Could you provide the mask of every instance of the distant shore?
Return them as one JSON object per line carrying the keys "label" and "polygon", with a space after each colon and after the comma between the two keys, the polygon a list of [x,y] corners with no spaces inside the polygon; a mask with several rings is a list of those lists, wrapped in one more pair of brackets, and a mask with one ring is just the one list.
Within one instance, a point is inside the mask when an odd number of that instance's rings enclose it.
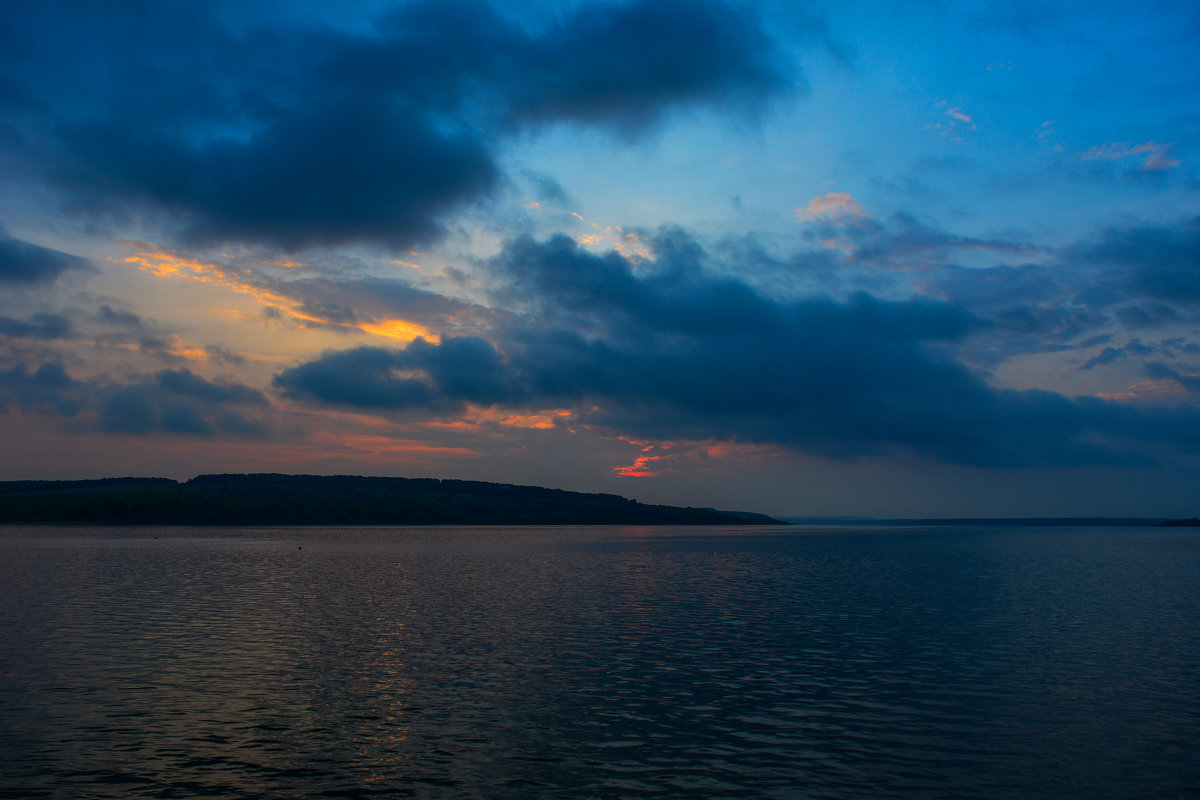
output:
{"label": "distant shore", "polygon": [[795,525],[868,526],[965,526],[1046,527],[1151,527],[1169,524],[1188,524],[1187,521],[1167,521],[1162,517],[986,517],[956,518],[879,518],[857,517],[784,517],[785,521]]}
{"label": "distant shore", "polygon": [[74,481],[0,481],[0,524],[213,525],[360,525],[497,524],[548,525],[563,524],[678,525],[770,525],[787,524],[761,514],[644,504],[612,494],[590,494],[537,487],[471,481],[407,478],[265,474],[200,475],[183,483],[163,478],[114,478]]}

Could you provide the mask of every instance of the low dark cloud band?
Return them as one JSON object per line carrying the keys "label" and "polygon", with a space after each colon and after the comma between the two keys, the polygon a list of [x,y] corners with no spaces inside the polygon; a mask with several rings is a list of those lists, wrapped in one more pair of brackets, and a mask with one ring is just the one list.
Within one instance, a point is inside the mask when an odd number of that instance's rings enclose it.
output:
{"label": "low dark cloud band", "polygon": [[847,299],[773,300],[741,282],[706,271],[703,250],[676,231],[667,233],[658,261],[635,274],[630,263],[616,254],[594,255],[561,236],[542,242],[524,238],[511,243],[489,265],[508,281],[502,295],[528,294],[527,316],[492,337],[447,337],[436,345],[419,339],[403,349],[363,348],[332,352],[277,374],[274,385],[286,397],[322,404],[394,412],[443,415],[460,412],[466,404],[536,408],[572,407],[588,422],[633,436],[700,439],[727,438],[775,444],[832,457],[906,453],[949,463],[1008,468],[1144,462],[1160,451],[1200,437],[1200,413],[1189,407],[1132,407],[1093,398],[1070,398],[1051,392],[994,389],[955,357],[955,346],[983,323],[956,306],[930,300],[887,301],[862,292]]}

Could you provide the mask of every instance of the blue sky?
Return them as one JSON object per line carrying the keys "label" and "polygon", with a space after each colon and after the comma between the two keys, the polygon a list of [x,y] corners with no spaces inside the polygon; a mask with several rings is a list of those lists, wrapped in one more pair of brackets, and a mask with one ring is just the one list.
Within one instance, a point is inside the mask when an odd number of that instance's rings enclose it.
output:
{"label": "blue sky", "polygon": [[615,492],[647,502],[753,509],[781,515],[1190,515],[1200,503],[1200,208],[1196,150],[1200,138],[1200,11],[1191,3],[753,3],[643,2],[577,3],[14,3],[0,23],[0,427],[7,453],[0,479],[270,471],[456,477]]}

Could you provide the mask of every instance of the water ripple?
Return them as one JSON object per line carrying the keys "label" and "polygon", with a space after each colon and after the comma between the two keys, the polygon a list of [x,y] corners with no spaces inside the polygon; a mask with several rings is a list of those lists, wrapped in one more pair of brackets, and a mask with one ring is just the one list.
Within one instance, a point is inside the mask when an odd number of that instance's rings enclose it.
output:
{"label": "water ripple", "polygon": [[1177,797],[1200,791],[1200,547],[1190,532],[1135,530],[775,530],[590,528],[242,529],[9,529],[0,532],[3,639],[0,643],[0,798],[340,797],[497,798],[938,798]]}

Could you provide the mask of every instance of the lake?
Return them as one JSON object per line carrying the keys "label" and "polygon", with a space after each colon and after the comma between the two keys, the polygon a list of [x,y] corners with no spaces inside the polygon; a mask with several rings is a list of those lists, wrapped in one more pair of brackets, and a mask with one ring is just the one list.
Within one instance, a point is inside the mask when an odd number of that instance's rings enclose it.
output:
{"label": "lake", "polygon": [[604,527],[248,528],[40,528],[0,527],[0,797],[11,798],[1016,798],[1175,798],[1200,794],[1200,533],[1194,529],[941,527],[639,528]]}

